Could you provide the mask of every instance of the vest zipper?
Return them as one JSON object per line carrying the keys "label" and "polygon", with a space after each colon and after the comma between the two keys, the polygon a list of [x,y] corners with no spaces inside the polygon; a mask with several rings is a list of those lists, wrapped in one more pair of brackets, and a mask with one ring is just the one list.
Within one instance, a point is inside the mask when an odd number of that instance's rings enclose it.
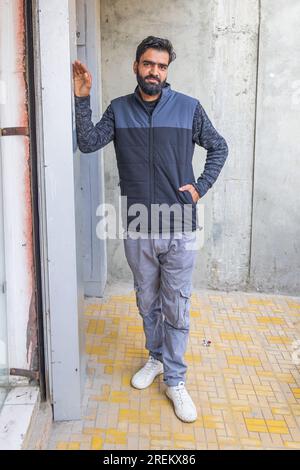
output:
{"label": "vest zipper", "polygon": [[[150,170],[150,204],[155,203],[154,196],[155,195],[154,188],[155,181],[154,178],[154,165],[153,160],[154,162],[153,147],[153,122],[152,115],[150,115],[149,118],[149,125],[150,123],[149,131],[150,139],[149,146],[149,150]],[[151,211],[151,207],[150,205],[150,209]]]}

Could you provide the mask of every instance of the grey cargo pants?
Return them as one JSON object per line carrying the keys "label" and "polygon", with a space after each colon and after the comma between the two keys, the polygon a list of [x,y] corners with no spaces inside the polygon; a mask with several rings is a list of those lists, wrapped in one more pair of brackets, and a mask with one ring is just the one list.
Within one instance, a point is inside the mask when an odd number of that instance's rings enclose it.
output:
{"label": "grey cargo pants", "polygon": [[125,255],[133,274],[137,306],[143,321],[143,326],[146,339],[146,348],[151,356],[161,361],[164,365],[164,383],[169,386],[175,386],[181,381],[185,381],[187,367],[184,361],[184,356],[187,346],[189,331],[189,317],[190,299],[192,288],[192,275],[197,251],[189,248],[196,238],[196,232],[188,232],[182,233],[182,239],[171,233],[166,240],[161,235],[157,238],[131,238],[129,231],[124,241]]}

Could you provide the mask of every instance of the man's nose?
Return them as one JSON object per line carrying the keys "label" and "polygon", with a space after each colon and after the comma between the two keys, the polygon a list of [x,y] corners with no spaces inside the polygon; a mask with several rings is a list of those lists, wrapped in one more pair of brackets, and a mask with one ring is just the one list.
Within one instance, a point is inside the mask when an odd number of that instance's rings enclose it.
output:
{"label": "man's nose", "polygon": [[151,71],[152,75],[157,76],[159,76],[159,69],[157,64],[153,64],[151,68]]}

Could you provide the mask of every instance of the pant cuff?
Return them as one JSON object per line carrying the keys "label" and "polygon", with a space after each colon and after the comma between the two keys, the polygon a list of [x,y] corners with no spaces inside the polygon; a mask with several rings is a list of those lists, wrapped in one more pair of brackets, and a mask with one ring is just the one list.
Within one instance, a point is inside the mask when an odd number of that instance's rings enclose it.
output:
{"label": "pant cuff", "polygon": [[177,379],[164,379],[164,383],[169,387],[177,386],[179,383],[180,382],[184,382],[185,384],[185,379],[181,378]]}
{"label": "pant cuff", "polygon": [[159,362],[163,363],[162,356],[162,355],[155,354],[151,352],[150,351],[149,356],[151,356],[155,359],[161,361]]}

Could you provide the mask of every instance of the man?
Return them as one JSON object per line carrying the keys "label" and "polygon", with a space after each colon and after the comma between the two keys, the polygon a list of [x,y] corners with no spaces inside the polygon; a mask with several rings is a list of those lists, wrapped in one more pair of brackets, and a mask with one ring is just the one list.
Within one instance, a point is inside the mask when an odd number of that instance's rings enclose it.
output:
{"label": "man", "polygon": [[[192,286],[192,273],[195,262],[196,250],[188,249],[195,236],[197,227],[196,212],[196,203],[215,182],[224,164],[228,154],[227,144],[215,129],[198,100],[172,90],[167,80],[168,66],[177,57],[169,40],[150,36],[141,42],[137,48],[133,69],[138,83],[133,93],[112,100],[99,122],[95,125],[91,122],[90,93],[92,78],[86,67],[77,60],[73,65],[77,134],[79,148],[83,153],[94,152],[113,141],[115,146],[120,182],[121,195],[127,197],[126,234],[124,241],[125,254],[133,274],[137,305],[142,318],[149,358],[145,365],[132,377],[131,384],[138,389],[143,389],[151,385],[155,377],[163,373],[167,396],[173,403],[176,416],[184,422],[194,422],[197,418],[197,410],[185,386],[185,380],[187,367],[184,360],[189,330],[189,311]],[[207,149],[206,161],[204,171],[196,181],[193,173],[192,160],[195,143]],[[137,203],[146,208],[146,216],[136,224],[131,210]],[[180,208],[166,217],[156,214],[152,209],[157,205]],[[191,209],[189,216],[185,216],[187,207]],[[140,233],[140,238],[133,234]]]}

